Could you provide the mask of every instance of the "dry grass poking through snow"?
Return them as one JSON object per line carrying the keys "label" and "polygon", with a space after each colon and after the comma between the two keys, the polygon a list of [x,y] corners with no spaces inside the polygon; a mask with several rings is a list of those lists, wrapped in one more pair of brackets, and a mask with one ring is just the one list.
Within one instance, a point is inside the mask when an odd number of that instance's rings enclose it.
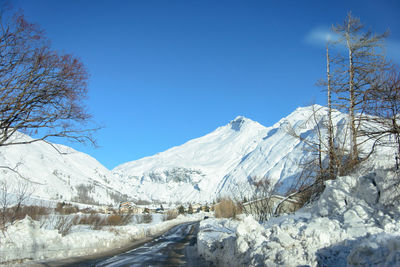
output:
{"label": "dry grass poking through snow", "polygon": [[225,197],[226,198],[222,198],[219,203],[215,206],[215,217],[220,218],[235,218],[236,216],[237,215],[241,213],[241,209],[240,208],[232,199]]}
{"label": "dry grass poking through snow", "polygon": [[74,219],[71,221],[75,224],[88,225],[90,225],[93,230],[96,230],[100,229],[105,226],[119,226],[126,225],[130,223],[132,219],[132,214],[126,213],[128,214],[117,214],[107,215],[103,216],[99,214],[81,215],[76,215]]}
{"label": "dry grass poking through snow", "polygon": [[137,224],[147,224],[151,223],[153,218],[152,215],[153,214],[145,213],[143,214],[139,214],[135,215],[135,219]]}
{"label": "dry grass poking through snow", "polygon": [[[28,216],[35,220],[39,220],[41,216],[49,215],[52,211],[52,209],[50,208],[45,207],[41,206],[32,205],[28,206],[20,206],[17,210],[16,206],[6,209],[5,214],[5,215],[9,220],[13,219],[13,221],[16,220],[20,220]],[[0,212],[1,216],[4,214]]]}
{"label": "dry grass poking through snow", "polygon": [[178,211],[174,209],[171,209],[169,210],[165,213],[163,217],[163,221],[171,220],[177,218],[178,214]]}
{"label": "dry grass poking through snow", "polygon": [[[57,229],[62,236],[69,234],[75,225],[86,225],[93,230],[100,230],[105,227],[110,228],[127,225],[131,223],[146,224],[151,223],[153,218],[151,214],[141,214],[123,213],[105,214],[89,208],[81,210],[76,206],[70,204],[58,203],[56,207],[52,208],[39,206],[22,206],[0,209],[0,234],[7,231],[7,227],[19,220],[21,220],[28,216],[34,220],[40,222],[40,227],[47,228]],[[177,215],[169,215],[168,218],[171,219],[176,218]]]}

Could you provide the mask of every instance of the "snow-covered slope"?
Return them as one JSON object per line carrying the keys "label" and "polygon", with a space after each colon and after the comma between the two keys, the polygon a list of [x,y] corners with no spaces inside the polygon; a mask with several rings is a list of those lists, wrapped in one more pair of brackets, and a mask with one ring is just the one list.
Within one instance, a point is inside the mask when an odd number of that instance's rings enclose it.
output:
{"label": "snow-covered slope", "polygon": [[136,161],[126,163],[116,167],[113,172],[120,176],[121,180],[135,188],[137,197],[151,200],[174,201],[209,201],[213,199],[221,185],[221,179],[241,162],[244,156],[254,150],[258,143],[267,134],[268,129],[258,123],[246,118],[239,116],[227,125],[219,128],[207,135],[200,138],[194,139],[180,146],[175,147],[151,157],[144,158]]}
{"label": "snow-covered slope", "polygon": [[[300,140],[289,134],[290,129],[294,129],[298,134],[310,136],[316,135],[315,129],[321,118],[309,119],[314,110],[319,109],[320,115],[327,112],[321,107],[316,105],[304,108],[298,108],[294,112],[271,127],[265,127],[247,118],[239,117],[209,134],[163,152],[153,156],[126,163],[116,167],[113,171],[126,184],[135,189],[133,193],[136,198],[174,202],[191,202],[195,201],[204,202],[209,202],[220,196],[234,194],[239,190],[244,190],[249,183],[265,177],[283,184],[282,190],[289,187],[293,179],[300,171],[299,164],[310,159],[311,153]],[[335,116],[335,124],[345,120],[345,115],[336,111]]]}
{"label": "snow-covered slope", "polygon": [[[287,116],[271,127],[267,128],[267,133],[258,141],[258,145],[249,153],[245,155],[239,164],[224,176],[222,183],[224,187],[219,188],[220,194],[224,195],[235,194],[238,189],[245,187],[247,180],[256,181],[261,178],[266,178],[271,180],[272,182],[280,184],[280,191],[285,192],[295,182],[295,178],[299,176],[302,170],[304,164],[316,158],[315,150],[311,149],[310,142],[318,142],[318,131],[322,133],[326,131],[326,127],[320,127],[327,122],[327,109],[318,105],[297,108],[294,112]],[[337,126],[336,135],[343,139],[347,116],[337,111],[332,112],[333,122]],[[295,135],[307,140],[309,144],[302,142]],[[326,157],[326,155],[321,156]]]}
{"label": "snow-covered slope", "polygon": [[263,224],[256,221],[250,216],[241,216],[239,220],[225,219],[209,219],[201,222],[198,237],[198,250],[201,255],[218,266],[400,266],[400,211],[398,203],[398,173],[393,172],[394,161],[392,155],[380,154],[363,163],[352,176],[339,177],[335,180],[326,181],[326,188],[318,200],[294,213],[274,218]]}
{"label": "snow-covered slope", "polygon": [[[282,191],[286,190],[301,171],[300,164],[310,160],[312,153],[303,142],[289,134],[291,129],[303,137],[316,138],[316,128],[326,114],[326,109],[315,105],[297,109],[291,114],[270,127],[265,127],[247,118],[239,116],[229,123],[204,136],[152,156],[123,164],[110,171],[90,156],[67,147],[40,142],[24,145],[0,147],[0,165],[15,168],[22,176],[5,169],[0,170],[3,174],[0,179],[16,184],[26,181],[34,191],[33,195],[43,199],[66,200],[74,200],[82,202],[116,203],[124,193],[132,200],[143,200],[169,202],[211,202],[218,197],[232,194],[245,193],[249,184],[263,178],[267,178],[282,184]],[[341,124],[346,118],[345,114],[335,112],[334,123]],[[319,110],[317,118],[310,116],[315,110]],[[63,152],[69,152],[65,155],[58,153],[54,146]],[[19,138],[29,139],[30,137],[21,134]]]}
{"label": "snow-covered slope", "polygon": [[[41,199],[61,201],[65,200],[86,203],[114,204],[123,190],[123,186],[114,178],[113,174],[96,160],[88,155],[74,150],[68,147],[60,145],[53,145],[43,142],[36,142],[26,145],[13,145],[0,147],[0,165],[9,167],[17,171],[18,173],[2,168],[1,170],[0,182],[6,182],[9,193],[18,193],[22,188],[27,187],[30,194]],[[20,133],[17,138],[25,140],[31,140],[31,138]]]}

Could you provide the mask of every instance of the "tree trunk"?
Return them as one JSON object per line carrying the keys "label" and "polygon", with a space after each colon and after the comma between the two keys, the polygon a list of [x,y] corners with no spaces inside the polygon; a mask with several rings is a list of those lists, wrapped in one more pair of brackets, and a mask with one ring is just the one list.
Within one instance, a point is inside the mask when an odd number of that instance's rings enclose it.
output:
{"label": "tree trunk", "polygon": [[[354,68],[353,53],[353,49],[351,44],[350,43],[350,37],[348,33],[346,38],[348,51],[349,51],[349,87],[350,101],[349,110],[350,130],[351,134],[350,145],[350,163],[352,164],[356,162],[358,157],[357,140],[357,133],[355,123],[355,107],[356,99],[355,95],[354,74],[355,70]],[[348,27],[350,27],[350,23],[349,22]],[[350,29],[347,30],[350,32]]]}
{"label": "tree trunk", "polygon": [[335,173],[334,174],[335,159],[333,130],[332,116],[332,112],[331,91],[331,84],[330,65],[329,48],[328,43],[326,48],[327,68],[327,98],[328,106],[328,136],[329,162],[328,171],[329,179],[334,179]]}

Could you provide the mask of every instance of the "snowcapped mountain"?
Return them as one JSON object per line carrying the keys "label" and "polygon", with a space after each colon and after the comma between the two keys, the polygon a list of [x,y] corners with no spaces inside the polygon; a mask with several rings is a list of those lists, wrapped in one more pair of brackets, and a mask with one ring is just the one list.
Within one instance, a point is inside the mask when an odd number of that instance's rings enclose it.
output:
{"label": "snowcapped mountain", "polygon": [[[131,192],[135,198],[153,201],[181,202],[209,202],[220,196],[235,194],[241,190],[245,190],[249,183],[265,177],[282,184],[282,191],[290,186],[293,178],[300,173],[299,163],[304,162],[311,157],[311,151],[298,139],[289,134],[290,129],[303,136],[316,137],[315,128],[324,117],[311,119],[314,110],[318,109],[319,113],[326,114],[326,110],[320,106],[315,105],[310,107],[296,109],[294,112],[271,127],[265,127],[245,117],[238,117],[226,125],[218,128],[211,133],[150,157],[126,163],[116,167],[113,171],[120,179],[124,183],[135,190]],[[336,111],[335,116],[336,124],[345,119],[345,115]]]}
{"label": "snowcapped mountain", "polygon": [[[302,107],[298,108],[288,116],[282,119],[271,127],[266,128],[267,132],[258,142],[257,146],[249,153],[244,156],[238,165],[229,171],[223,178],[220,183],[221,185],[218,189],[218,194],[223,195],[235,194],[248,184],[247,181],[251,181],[255,182],[262,178],[268,178],[274,183],[279,183],[281,192],[283,193],[290,188],[302,171],[302,165],[316,158],[316,151],[312,149],[307,143],[301,142],[299,138],[311,141],[318,142],[318,132],[327,134],[326,127],[321,126],[327,122],[327,108],[317,105],[306,107]],[[337,125],[336,135],[342,137],[345,135],[347,115],[334,110],[332,114],[334,124]]]}
{"label": "snowcapped mountain", "polygon": [[[306,144],[290,134],[292,130],[302,137],[317,138],[316,128],[321,125],[326,117],[327,110],[319,105],[297,109],[291,114],[270,127],[265,127],[250,119],[239,116],[227,124],[206,135],[152,156],[119,165],[112,171],[108,170],[92,157],[64,146],[38,142],[26,145],[0,147],[0,166],[6,166],[16,169],[21,176],[2,167],[0,181],[12,182],[14,187],[21,183],[28,183],[35,197],[60,201],[97,202],[102,204],[117,203],[125,193],[130,200],[140,200],[170,202],[211,202],[220,196],[245,193],[249,184],[263,178],[268,178],[274,183],[279,182],[282,186],[281,190],[285,191],[301,171],[300,164],[308,161],[313,157],[312,152]],[[334,112],[334,123],[338,125],[344,124],[347,116],[339,112]],[[344,135],[345,127],[339,127],[338,134]],[[26,135],[21,134],[18,138],[29,139]],[[311,116],[315,110],[319,110],[317,116]],[[54,147],[67,154],[60,154]]]}
{"label": "snowcapped mountain", "polygon": [[[66,200],[92,204],[94,203],[113,204],[120,198],[123,187],[114,177],[112,173],[96,160],[88,155],[77,151],[65,146],[45,143],[40,141],[25,145],[13,145],[0,147],[0,166],[8,166],[16,171],[12,171],[4,168],[0,169],[1,174],[0,181],[7,184],[8,193],[18,193],[22,188],[27,187],[32,196],[42,199],[60,201]],[[19,134],[16,138],[27,141],[32,139],[24,134]]]}
{"label": "snowcapped mountain", "polygon": [[136,189],[135,197],[149,200],[176,201],[209,201],[215,198],[216,190],[220,186],[221,178],[225,176],[228,172],[238,165],[244,156],[254,150],[260,140],[267,133],[267,129],[258,123],[243,117],[238,117],[225,126],[220,127],[211,133],[200,138],[194,139],[180,146],[175,147],[151,157],[144,158],[136,161],[126,163],[116,167],[113,171],[117,175],[127,184],[131,187]]}

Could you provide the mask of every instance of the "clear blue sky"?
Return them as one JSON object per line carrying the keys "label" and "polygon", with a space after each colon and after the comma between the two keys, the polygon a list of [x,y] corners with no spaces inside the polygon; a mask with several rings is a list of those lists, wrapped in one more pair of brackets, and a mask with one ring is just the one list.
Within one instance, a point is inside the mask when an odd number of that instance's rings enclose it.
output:
{"label": "clear blue sky", "polygon": [[52,43],[52,48],[79,56],[90,72],[88,106],[96,121],[105,126],[96,136],[100,147],[96,149],[75,144],[67,144],[79,150],[90,154],[110,169],[121,163],[149,156],[208,133],[239,115],[245,116],[266,126],[270,126],[299,106],[307,105],[313,102],[325,104],[323,92],[314,83],[324,76],[325,69],[324,47],[318,36],[332,24],[341,23],[349,10],[375,32],[391,31],[388,54],[400,64],[400,1],[361,0],[357,1],[221,1],[208,0],[186,1],[168,0],[130,1],[108,0],[13,0],[14,9],[21,8],[29,20],[40,25]]}

